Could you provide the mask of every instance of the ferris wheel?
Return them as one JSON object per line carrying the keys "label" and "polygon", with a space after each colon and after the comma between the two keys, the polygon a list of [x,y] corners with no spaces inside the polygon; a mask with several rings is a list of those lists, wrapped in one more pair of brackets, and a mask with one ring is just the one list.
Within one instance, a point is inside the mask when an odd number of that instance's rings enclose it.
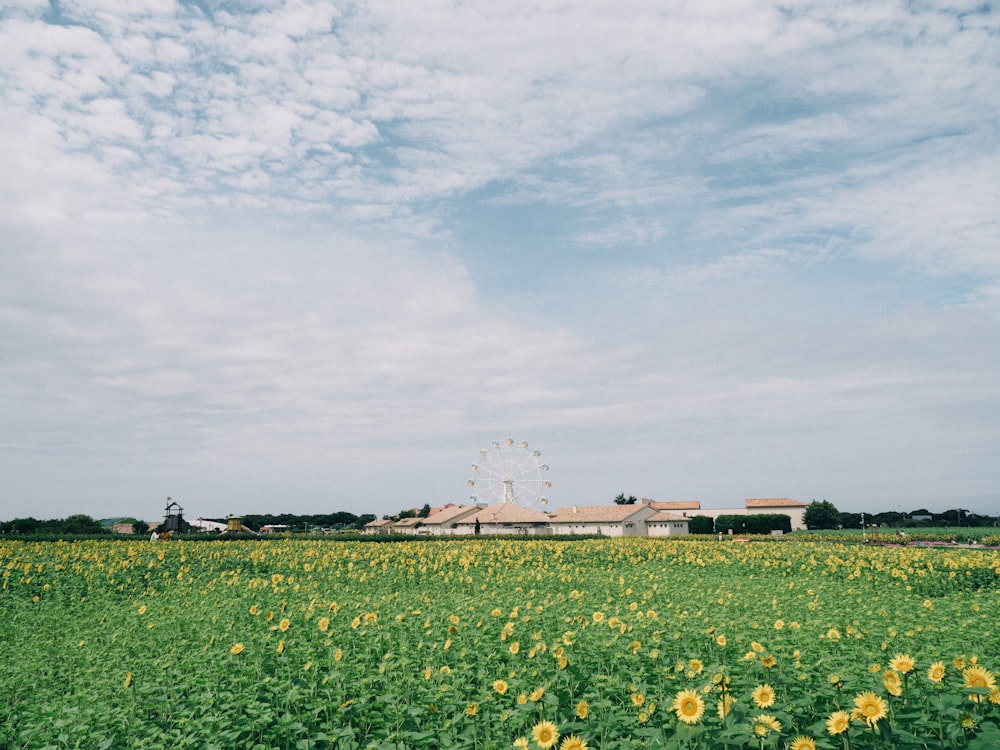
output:
{"label": "ferris wheel", "polygon": [[467,481],[473,492],[472,501],[491,503],[513,503],[523,507],[532,508],[538,505],[546,505],[548,501],[544,494],[552,485],[544,476],[550,467],[540,461],[541,451],[530,449],[527,442],[516,443],[512,437],[502,441],[493,441],[491,447],[480,451],[478,463],[472,464],[473,478]]}

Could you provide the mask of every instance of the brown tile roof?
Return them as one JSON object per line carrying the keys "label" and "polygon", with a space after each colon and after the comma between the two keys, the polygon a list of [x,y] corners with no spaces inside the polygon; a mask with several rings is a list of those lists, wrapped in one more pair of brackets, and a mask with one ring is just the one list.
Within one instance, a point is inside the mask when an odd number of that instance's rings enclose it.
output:
{"label": "brown tile roof", "polygon": [[405,527],[414,526],[425,521],[425,518],[415,517],[406,517],[392,523],[393,526],[400,527]]}
{"label": "brown tile roof", "polygon": [[550,520],[548,515],[542,512],[522,507],[510,502],[505,502],[486,507],[473,516],[461,519],[461,524],[474,523],[476,519],[482,524],[494,523],[499,524],[534,523],[546,523]]}
{"label": "brown tile roof", "polygon": [[372,521],[365,524],[365,528],[376,528],[381,527],[387,525],[392,525],[393,521],[386,519],[378,519]]}
{"label": "brown tile roof", "polygon": [[661,509],[653,515],[646,519],[646,523],[655,522],[687,522],[690,520],[687,517],[670,513]]}
{"label": "brown tile roof", "polygon": [[646,505],[635,504],[631,505],[589,506],[575,506],[560,508],[550,514],[552,521],[557,523],[588,522],[620,522],[627,519],[646,508]]}
{"label": "brown tile roof", "polygon": [[437,512],[423,520],[425,525],[436,525],[445,524],[470,513],[474,511],[477,506],[471,505],[466,506],[460,505],[449,505],[437,510]]}
{"label": "brown tile roof", "polygon": [[644,503],[657,510],[693,510],[700,509],[701,505],[700,501],[655,501],[643,499]]}
{"label": "brown tile roof", "polygon": [[806,507],[806,503],[787,498],[758,498],[754,499],[746,499],[745,504],[745,508],[774,507]]}

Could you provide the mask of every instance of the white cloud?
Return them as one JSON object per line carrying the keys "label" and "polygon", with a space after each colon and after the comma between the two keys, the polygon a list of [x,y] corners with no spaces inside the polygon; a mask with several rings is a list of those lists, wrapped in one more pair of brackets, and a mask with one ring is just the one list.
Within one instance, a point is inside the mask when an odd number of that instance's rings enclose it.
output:
{"label": "white cloud", "polygon": [[[517,5],[277,2],[210,8],[159,0],[122,6],[115,2],[18,3],[0,19],[0,193],[2,348],[0,414],[18,448],[18,489],[28,497],[54,454],[77,473],[90,464],[118,493],[190,469],[199,482],[244,490],[273,471],[317,502],[333,472],[348,495],[361,491],[377,460],[443,494],[450,465],[418,466],[462,454],[462,445],[517,426],[549,437],[583,476],[629,472],[650,482],[675,468],[713,493],[740,492],[718,465],[729,460],[743,475],[780,482],[791,462],[839,483],[824,461],[863,465],[866,479],[881,488],[877,463],[907,466],[909,486],[947,494],[928,467],[909,466],[904,451],[937,453],[943,435],[955,444],[937,475],[980,475],[979,486],[996,487],[997,476],[975,469],[975,457],[997,445],[995,369],[997,274],[997,15],[980,6],[748,1],[668,7],[644,2]],[[604,492],[604,486],[567,478],[567,493]],[[430,435],[441,444],[437,455],[421,442]],[[392,488],[397,505],[412,487]]]}

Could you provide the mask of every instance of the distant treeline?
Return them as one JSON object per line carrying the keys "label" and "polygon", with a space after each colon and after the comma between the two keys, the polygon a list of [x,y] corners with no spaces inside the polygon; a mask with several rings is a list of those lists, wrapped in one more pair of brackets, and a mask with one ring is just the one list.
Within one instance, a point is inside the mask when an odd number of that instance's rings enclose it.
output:
{"label": "distant treeline", "polygon": [[[996,516],[981,515],[964,509],[953,509],[938,513],[932,513],[924,508],[907,513],[890,511],[872,514],[864,513],[864,524],[896,528],[954,527],[996,527],[1000,519]],[[844,528],[862,528],[862,513],[840,512],[840,525]]]}
{"label": "distant treeline", "polygon": [[13,534],[56,534],[79,535],[91,535],[112,534],[111,530],[105,527],[98,521],[87,515],[81,514],[75,514],[63,519],[38,520],[32,517],[14,519],[10,521],[0,522],[0,533]]}
{"label": "distant treeline", "polygon": [[[249,514],[240,516],[242,524],[255,531],[259,531],[264,526],[286,526],[290,532],[300,533],[323,530],[339,531],[344,530],[361,530],[368,523],[376,519],[375,514],[367,514],[357,515],[347,512],[338,512],[327,514],[298,515],[292,514]],[[226,524],[227,518],[211,519]]]}

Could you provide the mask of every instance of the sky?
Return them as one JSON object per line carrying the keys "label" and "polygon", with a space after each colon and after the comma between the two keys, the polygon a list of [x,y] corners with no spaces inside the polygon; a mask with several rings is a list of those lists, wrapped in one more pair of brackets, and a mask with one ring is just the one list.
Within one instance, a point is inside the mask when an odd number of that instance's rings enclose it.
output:
{"label": "sky", "polygon": [[496,440],[527,441],[548,465],[550,507],[609,503],[619,493],[658,500],[700,500],[703,507],[741,507],[745,498],[827,499],[843,511],[967,510],[1000,515],[1000,10],[982,2],[887,1],[555,2],[188,0],[4,0],[0,22],[0,519],[133,516],[156,520],[171,496],[190,517],[251,513],[392,513],[405,508],[468,502],[471,465]]}

